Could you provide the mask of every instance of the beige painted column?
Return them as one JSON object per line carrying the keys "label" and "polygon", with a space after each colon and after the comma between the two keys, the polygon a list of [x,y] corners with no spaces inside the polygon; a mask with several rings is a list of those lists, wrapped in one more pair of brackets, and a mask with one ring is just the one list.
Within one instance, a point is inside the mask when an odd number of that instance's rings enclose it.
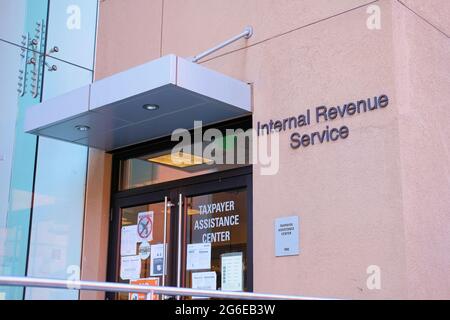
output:
{"label": "beige painted column", "polygon": [[[88,281],[106,281],[107,254],[108,248],[110,200],[111,180],[111,172],[112,156],[96,149],[89,149],[89,155],[88,176],[87,181],[84,226],[81,274],[81,279]],[[80,299],[85,300],[104,299],[105,295],[103,292],[82,291],[80,294]]]}
{"label": "beige painted column", "polygon": [[[160,56],[161,46],[162,0],[137,0],[129,1],[105,0],[100,2],[97,45],[96,52],[95,81],[156,58]],[[109,224],[112,156],[96,149],[90,149],[86,195],[81,280],[106,282],[107,259],[109,228]],[[105,293],[96,292],[80,292],[80,299],[84,300],[91,299],[104,299]]]}

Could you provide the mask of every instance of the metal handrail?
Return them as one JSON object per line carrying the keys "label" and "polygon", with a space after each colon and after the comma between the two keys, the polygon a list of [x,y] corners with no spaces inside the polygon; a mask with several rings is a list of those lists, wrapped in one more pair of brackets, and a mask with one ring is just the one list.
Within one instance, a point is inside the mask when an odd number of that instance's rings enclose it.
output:
{"label": "metal handrail", "polygon": [[141,293],[150,294],[159,294],[169,296],[190,296],[229,299],[256,300],[333,300],[335,299],[289,295],[269,294],[242,292],[230,292],[192,289],[186,288],[164,287],[123,284],[119,283],[113,283],[86,281],[77,281],[37,278],[0,276],[0,285],[7,286],[33,287],[44,288],[53,288],[79,290],[109,292]]}
{"label": "metal handrail", "polygon": [[237,35],[208,50],[205,51],[197,55],[192,58],[191,59],[192,62],[197,63],[204,58],[231,44],[243,38],[248,39],[253,36],[253,29],[251,26],[247,26],[244,30],[244,31]]}

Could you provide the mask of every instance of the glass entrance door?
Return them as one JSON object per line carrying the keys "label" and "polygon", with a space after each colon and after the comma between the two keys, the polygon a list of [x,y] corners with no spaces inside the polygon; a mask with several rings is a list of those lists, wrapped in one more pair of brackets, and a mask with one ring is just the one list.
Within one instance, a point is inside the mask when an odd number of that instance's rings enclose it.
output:
{"label": "glass entrance door", "polygon": [[[171,280],[168,265],[172,263],[172,259],[170,254],[168,254],[172,247],[171,235],[171,212],[173,205],[166,196],[164,201],[160,202],[136,206],[125,208],[121,208],[120,249],[119,274],[119,282],[124,283],[148,285],[152,285],[156,286],[169,284]],[[120,294],[118,298],[121,300],[138,300],[159,299],[158,296],[147,296],[140,294],[134,294]]]}
{"label": "glass entrance door", "polygon": [[248,201],[246,188],[239,188],[227,191],[187,197],[185,199],[185,218],[184,257],[183,279],[185,287],[197,289],[232,291],[249,291],[248,274]]}
{"label": "glass entrance door", "polygon": [[[210,290],[239,291],[252,291],[251,227],[251,174],[234,176],[228,172],[229,177],[219,173],[199,180],[191,179],[178,182],[165,190],[121,193],[114,203],[112,214],[109,268],[109,281],[133,284],[179,287]],[[131,294],[116,294],[112,298],[124,300],[165,299],[170,298],[153,295]],[[196,299],[200,297],[186,297]]]}

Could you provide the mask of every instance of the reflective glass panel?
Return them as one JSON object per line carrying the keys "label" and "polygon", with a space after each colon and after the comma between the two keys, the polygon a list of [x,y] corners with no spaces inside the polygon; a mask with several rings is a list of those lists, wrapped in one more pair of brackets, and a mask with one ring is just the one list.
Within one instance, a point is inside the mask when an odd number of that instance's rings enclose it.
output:
{"label": "reflective glass panel", "polygon": [[[1,34],[16,44],[24,46],[24,50],[17,52],[20,65],[15,65],[16,59],[7,60],[6,57],[0,61],[2,69],[9,70],[11,66],[16,68],[15,74],[11,74],[7,81],[20,82],[15,90],[8,86],[10,91],[5,93],[7,105],[2,106],[17,110],[15,120],[14,144],[12,157],[5,231],[2,252],[2,259],[0,269],[0,274],[18,276],[24,276],[26,272],[26,264],[28,245],[34,170],[36,154],[36,137],[24,133],[24,117],[27,109],[40,101],[40,92],[42,76],[42,55],[38,53],[45,46],[44,37],[45,31],[42,27],[47,18],[47,0],[10,1],[2,0],[0,4],[5,10],[0,12],[2,23]],[[7,299],[23,299],[23,288],[16,287],[0,288],[0,293]],[[38,40],[36,45],[29,45],[32,39]],[[26,64],[33,58],[35,63]],[[19,96],[17,105],[14,95]],[[21,94],[16,90],[20,88]],[[12,14],[17,14],[17,21],[15,16]],[[34,50],[26,50],[27,47]],[[10,66],[3,67],[6,64]]]}
{"label": "reflective glass panel", "polygon": [[[49,51],[51,56],[92,70],[93,66],[96,31],[97,11],[97,1],[93,0],[58,0],[54,1],[50,1],[49,20],[48,45]],[[57,50],[51,50],[57,47]]]}
{"label": "reflective glass panel", "polygon": [[[81,259],[83,240],[83,230],[85,191],[88,149],[85,147],[46,138],[39,138],[36,168],[35,193],[27,276],[63,279],[79,279],[81,274]],[[78,0],[70,1],[50,1],[47,51],[52,55],[45,60],[48,64],[45,71],[45,78],[43,100],[47,100],[92,82],[92,73],[93,63],[96,27],[97,1]],[[25,299],[78,299],[79,292],[72,290],[60,290],[33,288],[27,288]]]}
{"label": "reflective glass panel", "polygon": [[[80,277],[80,269],[83,231],[84,202],[88,149],[83,146],[41,137],[39,141],[36,168],[35,191],[27,276],[63,279],[71,278],[75,279]],[[46,71],[43,96],[45,100],[90,83],[92,78],[92,72],[52,58],[48,58],[49,65],[57,65],[57,71]],[[62,299],[78,299],[78,292],[74,290],[61,290],[34,288],[26,288],[26,299],[49,299],[53,300]]]}
{"label": "reflective glass panel", "polygon": [[[169,266],[172,262],[171,255],[168,253],[171,248],[171,237],[170,208],[167,209],[167,217],[164,216],[164,208],[165,202],[151,204],[123,209],[121,211],[120,254],[119,263],[119,283],[143,284],[147,283],[157,286],[163,284],[163,268],[170,270]],[[147,297],[141,297],[137,294],[118,294],[119,300],[145,300]],[[164,239],[165,229],[166,231],[166,246],[167,266],[164,266]],[[167,285],[169,278],[167,275],[165,279]],[[156,295],[153,299],[160,299]],[[134,281],[145,281],[140,283]],[[166,229],[164,228],[166,222]]]}
{"label": "reflective glass panel", "polygon": [[16,44],[20,44],[22,39],[21,38],[24,33],[25,20],[27,12],[27,0],[0,0],[0,39]]}
{"label": "reflective glass panel", "polygon": [[[120,185],[120,190],[124,190],[193,177],[221,171],[229,170],[249,165],[251,162],[251,139],[243,134],[232,134],[218,139],[211,142],[204,142],[192,145],[178,152],[174,152],[174,149],[169,149],[164,151],[132,158],[125,160],[121,162]],[[200,145],[198,149],[196,145]]]}
{"label": "reflective glass panel", "polygon": [[[20,56],[21,50],[17,47],[0,42],[0,61],[8,61],[9,63],[2,65],[2,71],[0,74],[0,95],[2,98],[0,108],[2,115],[0,118],[0,230],[4,230],[0,234],[5,235],[4,229],[6,225],[6,215],[8,208],[8,202],[14,143],[16,121],[18,105],[18,94],[17,92],[19,79],[18,78],[19,74],[18,70],[21,62]],[[0,239],[0,246],[3,243]]]}
{"label": "reflective glass panel", "polygon": [[[247,193],[246,189],[235,190],[187,198],[186,235],[186,269],[185,276],[186,288],[232,291],[248,291],[246,285],[248,276],[247,269],[247,219],[248,215],[247,204]],[[202,259],[209,255],[211,259]],[[204,250],[203,256],[200,250]],[[200,246],[198,250],[196,246]]]}

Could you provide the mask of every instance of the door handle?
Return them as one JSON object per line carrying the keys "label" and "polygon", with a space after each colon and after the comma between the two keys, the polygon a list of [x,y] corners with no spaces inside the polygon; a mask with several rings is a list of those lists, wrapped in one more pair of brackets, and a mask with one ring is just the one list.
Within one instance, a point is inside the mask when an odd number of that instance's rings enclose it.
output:
{"label": "door handle", "polygon": [[162,282],[162,286],[165,286],[165,284],[167,264],[166,260],[167,258],[166,246],[167,242],[167,209],[169,204],[167,195],[165,198],[164,213],[164,223],[163,242],[163,271]]}
{"label": "door handle", "polygon": [[[178,246],[177,267],[177,287],[181,288],[181,266],[182,246],[182,238],[181,240],[182,232],[182,209],[183,203],[182,194],[179,194],[178,209],[179,209],[178,216]],[[177,296],[178,301],[180,297],[181,296]]]}

